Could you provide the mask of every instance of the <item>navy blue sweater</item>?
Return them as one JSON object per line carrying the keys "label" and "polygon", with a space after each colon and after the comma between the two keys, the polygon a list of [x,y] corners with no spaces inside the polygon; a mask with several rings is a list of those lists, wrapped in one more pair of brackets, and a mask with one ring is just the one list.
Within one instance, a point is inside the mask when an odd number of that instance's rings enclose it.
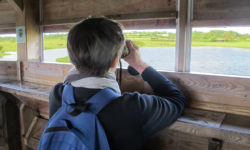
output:
{"label": "navy blue sweater", "polygon": [[[144,70],[142,74],[142,78],[147,81],[154,91],[155,95],[141,94],[137,92],[129,93],[125,93],[120,97],[113,101],[104,108],[98,115],[98,117],[102,124],[107,135],[111,150],[138,150],[142,149],[143,142],[155,133],[168,126],[172,124],[182,113],[184,109],[186,102],[184,95],[177,88],[174,84],[165,77],[151,67],[149,67]],[[61,98],[63,87],[64,87],[62,83],[58,83],[52,90],[49,97],[50,101],[50,117],[54,114],[61,105]],[[75,97],[77,101],[87,101],[91,97],[97,93],[101,89],[74,88]]]}

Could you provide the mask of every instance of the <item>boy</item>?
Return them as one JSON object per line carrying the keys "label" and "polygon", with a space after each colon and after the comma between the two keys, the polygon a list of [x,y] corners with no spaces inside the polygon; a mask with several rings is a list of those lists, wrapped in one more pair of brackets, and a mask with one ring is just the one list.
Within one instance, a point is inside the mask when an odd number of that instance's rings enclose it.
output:
{"label": "boy", "polygon": [[[154,95],[141,94],[137,92],[131,93],[126,93],[114,100],[103,109],[98,115],[98,117],[106,133],[111,150],[138,150],[142,149],[144,141],[160,130],[170,125],[182,114],[186,101],[184,96],[177,88],[174,84],[142,60],[139,53],[139,48],[130,40],[125,41],[121,26],[117,23],[106,18],[89,18],[79,23],[70,30],[67,43],[68,53],[71,61],[75,68],[66,76],[64,83],[69,83],[74,87],[74,95],[79,104],[85,103],[87,101],[100,90],[108,87],[114,90],[115,92],[120,93],[119,85],[116,81],[115,76],[116,67],[125,45],[127,46],[130,51],[129,55],[123,59],[128,63],[128,64],[137,70],[145,81],[148,82],[154,91]],[[58,83],[53,89],[50,94],[50,117],[54,114],[61,105],[62,91],[64,87],[63,83]],[[79,114],[81,111],[79,107]]]}

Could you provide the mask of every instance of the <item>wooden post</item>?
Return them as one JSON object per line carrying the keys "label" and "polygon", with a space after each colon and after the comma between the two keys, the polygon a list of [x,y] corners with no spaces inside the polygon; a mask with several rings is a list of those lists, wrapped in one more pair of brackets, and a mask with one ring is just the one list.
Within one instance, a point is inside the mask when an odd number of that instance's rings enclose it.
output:
{"label": "wooden post", "polygon": [[40,28],[39,23],[40,25],[39,6],[39,0],[25,0],[23,1],[24,5],[24,8],[23,13],[18,13],[17,20],[17,26],[24,26],[25,28],[26,41],[23,43],[19,43],[17,44],[18,50],[18,60],[21,61],[27,60],[30,61],[40,61],[41,59],[41,43]]}
{"label": "wooden post", "polygon": [[22,80],[22,73],[21,75],[22,66],[20,65],[22,61],[38,61],[38,62],[42,60],[41,51],[42,51],[41,46],[41,38],[42,38],[40,30],[39,1],[40,0],[23,0],[23,5],[24,7],[22,12],[17,13],[17,17],[16,26],[19,27],[24,27],[25,29],[25,40],[22,42],[17,43],[17,56],[18,54],[17,63],[17,73],[18,77],[17,78],[18,80]]}
{"label": "wooden post", "polygon": [[193,0],[178,0],[177,3],[178,17],[176,23],[177,21],[176,40],[176,63],[175,70],[179,72],[189,72],[190,70],[190,65],[191,51],[191,47],[192,31],[191,24],[193,5]]}

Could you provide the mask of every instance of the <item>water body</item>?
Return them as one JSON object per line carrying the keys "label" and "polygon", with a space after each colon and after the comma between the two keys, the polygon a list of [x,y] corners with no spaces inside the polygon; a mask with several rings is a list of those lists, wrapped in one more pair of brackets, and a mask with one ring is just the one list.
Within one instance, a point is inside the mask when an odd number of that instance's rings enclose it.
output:
{"label": "water body", "polygon": [[[191,54],[191,72],[211,73],[216,74],[238,75],[243,76],[250,76],[250,48],[249,50],[238,48],[214,47],[193,47]],[[174,71],[175,61],[175,47],[165,47],[167,48],[161,47],[155,47],[153,48],[140,48],[140,52],[142,56],[143,60],[144,60],[149,64],[155,68],[159,70]],[[57,49],[53,50],[48,50],[44,51],[44,60],[47,62],[56,62],[56,58],[64,57],[68,55],[66,49]],[[4,57],[0,60],[16,60],[16,54],[10,53],[12,54]],[[123,61],[123,68],[127,68],[127,64]]]}

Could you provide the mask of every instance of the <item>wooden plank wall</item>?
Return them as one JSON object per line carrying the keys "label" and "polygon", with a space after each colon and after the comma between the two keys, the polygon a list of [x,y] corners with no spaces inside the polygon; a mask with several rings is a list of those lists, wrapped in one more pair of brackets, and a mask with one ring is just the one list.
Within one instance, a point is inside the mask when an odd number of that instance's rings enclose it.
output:
{"label": "wooden plank wall", "polygon": [[6,0],[0,0],[0,33],[15,33],[16,17],[16,13],[15,11],[9,4]]}
{"label": "wooden plank wall", "polygon": [[[63,23],[67,22],[68,21],[76,19],[85,18],[89,16],[104,16],[108,15],[129,14],[149,12],[175,11],[176,9],[176,1],[174,0],[169,0],[165,1],[159,0],[129,0],[125,1],[121,0],[99,0],[95,1],[91,0],[80,0],[76,1],[66,0],[63,1],[59,0],[44,0],[44,24]],[[70,8],[75,8],[73,9]]]}
{"label": "wooden plank wall", "polygon": [[[217,111],[250,116],[250,78],[236,77],[235,76],[229,77],[209,75],[204,75],[187,73],[169,72],[161,72],[177,85],[183,92],[188,99],[190,107],[200,109]],[[69,64],[65,65],[59,64],[50,64],[31,62],[23,62],[23,77],[24,81],[32,82],[36,83],[52,85],[56,84],[58,82],[62,82],[65,76],[68,72],[73,66]],[[152,90],[149,85],[145,82],[138,76],[133,76],[129,75],[125,69],[123,72],[122,91],[137,91],[145,93],[152,93]]]}
{"label": "wooden plank wall", "polygon": [[[126,1],[116,0],[100,0],[96,1],[88,0],[83,0],[73,1],[67,0],[63,1],[57,0],[44,0],[44,7],[44,32],[58,31],[68,31],[71,26],[75,23],[89,16],[102,16],[117,15],[117,16],[129,14],[131,16],[135,15],[140,16],[140,14],[147,13],[170,12],[176,11],[176,0],[170,0],[166,1],[158,0],[130,0]],[[163,18],[159,19],[130,21],[126,20],[124,21],[120,21],[125,27],[127,29],[144,29],[149,28],[154,29],[171,28],[175,28],[175,19],[164,19]],[[74,9],[70,9],[73,5]]]}
{"label": "wooden plank wall", "polygon": [[58,82],[62,82],[65,76],[73,66],[69,64],[64,64],[44,63],[30,62],[24,61],[22,64],[22,70],[23,74],[22,75],[22,79],[25,81],[37,83],[42,84],[53,85],[57,83]]}
{"label": "wooden plank wall", "polygon": [[[222,112],[245,115],[250,116],[250,78],[232,77],[227,77],[211,75],[204,75],[187,73],[169,72],[161,72],[169,79],[178,86],[187,98],[190,106],[192,108]],[[140,92],[152,93],[152,91],[148,84],[142,81],[141,77],[136,77],[130,76],[125,70],[123,73],[122,91],[134,91],[136,90]]]}
{"label": "wooden plank wall", "polygon": [[[146,13],[169,12],[176,11],[176,0],[130,0],[126,1],[116,0],[100,0],[96,1],[88,0],[79,0],[75,1],[67,0],[62,1],[60,0],[44,0],[43,8],[43,16],[44,32],[66,32],[75,23],[89,16],[99,16],[120,15],[131,14]],[[192,26],[196,27],[209,26],[229,26],[250,25],[250,0],[219,0],[221,1],[213,0],[194,0],[194,19],[192,22]],[[15,33],[16,13],[14,9],[10,6],[6,0],[0,0],[0,33]],[[150,28],[154,29],[167,28],[175,28],[175,19],[162,19],[128,21],[120,21],[125,25],[127,29],[142,29]]]}
{"label": "wooden plank wall", "polygon": [[[152,141],[147,142],[144,148],[144,150],[156,150],[154,149],[161,150],[211,150],[207,147],[209,147],[209,138],[200,136],[196,136],[191,134],[187,134],[185,133],[167,129],[166,129],[162,131],[156,136],[151,139]],[[226,142],[224,141],[220,150],[248,150],[249,146],[242,145],[236,144],[232,142]],[[237,138],[234,140],[237,141]],[[214,133],[212,132],[210,131],[210,133]],[[230,135],[227,136],[230,137]],[[191,128],[186,128],[189,129]],[[244,139],[239,139],[242,140]]]}
{"label": "wooden plank wall", "polygon": [[[130,21],[128,20],[124,21],[120,20],[118,22],[122,24],[125,28],[125,29],[130,30],[137,30],[154,29],[161,29],[165,28],[170,29],[175,29],[176,27],[176,20],[174,19],[163,19],[157,20],[159,19],[155,19],[153,20],[141,20],[133,21],[135,20]],[[68,32],[70,28],[74,25],[76,24],[74,23],[70,23],[66,24],[50,25],[45,25],[44,27],[44,31],[45,33],[56,32]],[[0,31],[1,33],[1,29]]]}
{"label": "wooden plank wall", "polygon": [[1,1],[0,2],[0,26],[3,25],[12,25],[14,24],[15,26],[16,18],[16,14],[15,10],[11,7],[7,1],[3,0]]}
{"label": "wooden plank wall", "polygon": [[250,1],[248,0],[203,0],[194,0],[194,20],[203,20],[222,19],[226,19],[245,18],[249,18],[250,16]]}
{"label": "wooden plank wall", "polygon": [[17,65],[15,61],[0,61],[0,79],[13,79],[13,80],[17,79]]}
{"label": "wooden plank wall", "polygon": [[250,26],[250,1],[248,0],[198,0],[194,0],[194,11],[193,18],[194,16],[193,26],[233,26],[246,25]]}

